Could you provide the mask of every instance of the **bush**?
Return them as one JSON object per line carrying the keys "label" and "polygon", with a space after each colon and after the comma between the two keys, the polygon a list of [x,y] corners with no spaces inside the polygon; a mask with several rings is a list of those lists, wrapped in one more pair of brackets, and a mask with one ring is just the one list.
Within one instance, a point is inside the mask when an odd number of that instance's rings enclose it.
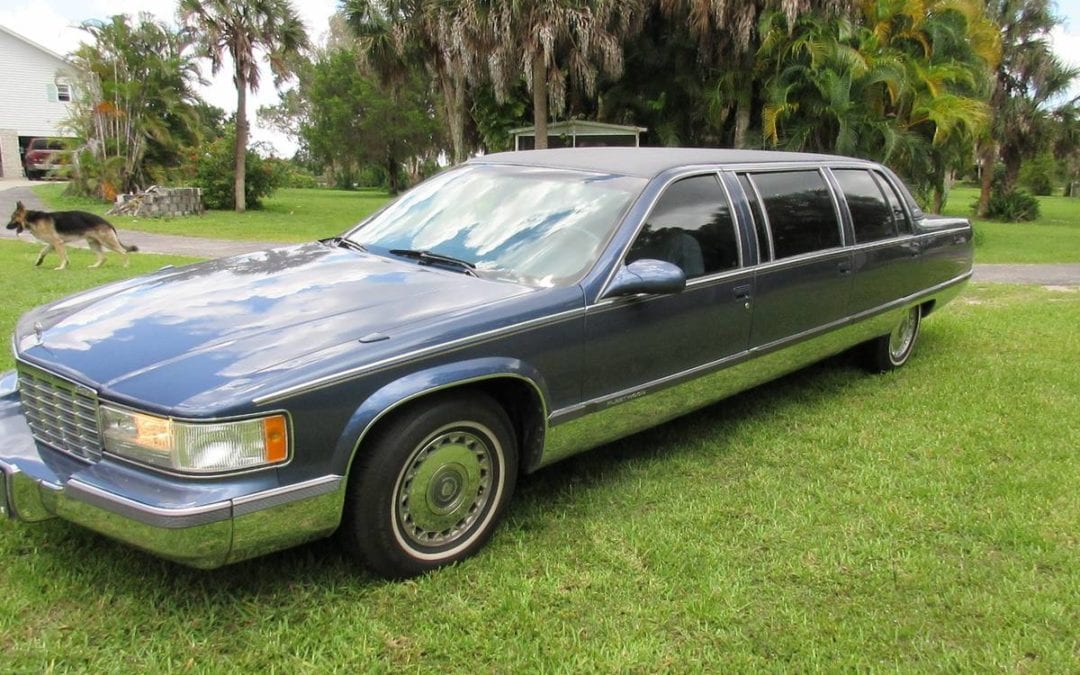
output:
{"label": "bush", "polygon": [[1038,219],[1040,212],[1038,200],[1031,194],[1023,190],[1015,190],[1011,192],[1003,192],[999,190],[994,190],[989,201],[987,216],[991,219],[1010,222],[1029,221]]}
{"label": "bush", "polygon": [[275,187],[296,188],[316,188],[320,186],[318,180],[309,170],[293,161],[272,157],[264,160],[271,168],[274,175],[274,181]]}
{"label": "bush", "polygon": [[[205,147],[197,162],[195,174],[195,184],[203,190],[203,203],[207,209],[230,210],[235,208],[234,189],[235,170],[234,165],[234,132],[230,132]],[[271,163],[249,148],[246,154],[245,188],[246,208],[255,210],[261,206],[261,199],[271,194],[278,185],[276,176]]]}
{"label": "bush", "polygon": [[1057,164],[1052,155],[1048,153],[1044,153],[1023,165],[1020,174],[1020,182],[1028,188],[1034,195],[1047,196],[1053,194],[1056,182]]}

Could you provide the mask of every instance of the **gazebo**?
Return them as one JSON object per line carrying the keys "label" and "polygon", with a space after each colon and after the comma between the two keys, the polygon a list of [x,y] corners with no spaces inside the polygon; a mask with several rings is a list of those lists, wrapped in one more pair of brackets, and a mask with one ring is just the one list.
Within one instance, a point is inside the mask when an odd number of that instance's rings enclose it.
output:
{"label": "gazebo", "polygon": [[[549,123],[548,128],[548,148],[600,147],[605,146],[640,147],[640,134],[648,130],[643,127],[611,124],[580,120],[571,120]],[[510,130],[514,137],[514,150],[530,150],[535,148],[535,126],[530,126]]]}

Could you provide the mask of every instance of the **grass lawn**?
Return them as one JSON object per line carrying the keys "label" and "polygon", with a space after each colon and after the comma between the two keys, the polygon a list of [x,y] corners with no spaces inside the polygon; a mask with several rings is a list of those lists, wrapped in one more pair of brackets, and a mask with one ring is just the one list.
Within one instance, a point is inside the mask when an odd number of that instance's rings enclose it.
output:
{"label": "grass lawn", "polygon": [[[180,218],[135,218],[127,216],[109,216],[109,221],[121,228],[150,232],[223,239],[292,242],[307,241],[339,234],[382,206],[389,198],[386,192],[378,190],[280,189],[264,201],[263,208],[239,214],[229,211],[209,211],[203,215]],[[95,200],[63,196],[66,185],[53,183],[34,186],[34,191],[51,210],[81,209],[104,215],[111,205]]]}
{"label": "grass lawn", "polygon": [[[404,584],[376,581],[357,569],[327,541],[211,572],[194,571],[158,560],[57,520],[31,525],[0,521],[0,671],[160,672],[165,670],[291,672],[424,670],[433,672],[918,670],[1075,672],[1080,669],[1080,499],[1076,499],[1080,470],[1080,368],[1080,292],[1053,292],[1033,287],[977,286],[925,323],[921,342],[909,366],[893,374],[871,377],[837,358],[672,423],[551,467],[522,481],[506,522],[480,556]],[[63,273],[30,269],[36,246],[0,242],[0,274],[8,278],[3,330],[30,304],[121,274],[118,268]],[[132,257],[133,271],[165,262],[146,255]]]}
{"label": "grass lawn", "polygon": [[[974,221],[977,263],[1080,263],[1080,199],[1060,196],[1039,197],[1041,219],[1028,223],[1005,223],[989,221]],[[947,206],[944,210],[945,214],[972,218],[972,205],[978,201],[979,189],[970,187],[956,187],[951,190]]]}

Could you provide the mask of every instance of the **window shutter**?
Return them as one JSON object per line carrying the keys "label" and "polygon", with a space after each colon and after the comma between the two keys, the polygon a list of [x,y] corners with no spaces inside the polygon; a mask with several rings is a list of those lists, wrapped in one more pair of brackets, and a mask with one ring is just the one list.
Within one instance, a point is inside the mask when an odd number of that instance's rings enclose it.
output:
{"label": "window shutter", "polygon": [[57,86],[51,83],[47,85],[47,98],[49,102],[59,102]]}

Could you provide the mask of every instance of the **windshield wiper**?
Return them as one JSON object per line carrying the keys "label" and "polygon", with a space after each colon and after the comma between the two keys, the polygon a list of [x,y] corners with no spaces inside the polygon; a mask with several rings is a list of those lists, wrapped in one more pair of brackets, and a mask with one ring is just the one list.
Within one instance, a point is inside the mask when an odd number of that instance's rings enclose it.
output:
{"label": "windshield wiper", "polygon": [[339,237],[341,236],[327,239],[323,241],[328,244],[353,250],[363,252],[367,252],[367,248],[361,244],[345,237]]}
{"label": "windshield wiper", "polygon": [[392,249],[388,251],[393,255],[417,260],[419,264],[434,265],[446,265],[457,268],[471,276],[478,276],[475,264],[464,260],[424,250],[404,249]]}

